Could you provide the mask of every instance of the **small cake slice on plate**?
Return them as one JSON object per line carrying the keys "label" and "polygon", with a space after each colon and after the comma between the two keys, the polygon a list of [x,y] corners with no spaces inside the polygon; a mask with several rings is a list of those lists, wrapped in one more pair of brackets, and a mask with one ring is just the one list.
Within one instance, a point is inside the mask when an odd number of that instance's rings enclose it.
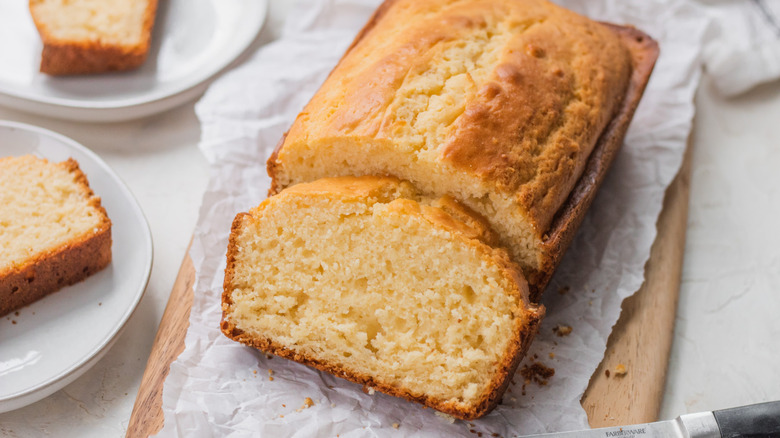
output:
{"label": "small cake slice on plate", "polygon": [[76,283],[107,266],[111,260],[111,223],[98,197],[94,195],[76,161],[71,159],[61,163],[51,163],[44,159],[27,156],[0,158],[0,244],[0,316],[29,304],[63,287]]}
{"label": "small cake slice on plate", "polygon": [[139,67],[147,58],[158,0],[30,0],[30,12],[44,44],[41,61],[40,72],[52,75],[86,74],[128,70]]}
{"label": "small cake slice on plate", "polygon": [[421,197],[411,184],[393,178],[368,176],[331,178],[295,185],[235,218],[230,237],[222,303],[223,310],[222,331],[231,339],[317,368],[371,388],[420,403],[459,418],[470,419],[484,415],[498,403],[537,329],[544,310],[529,303],[527,283],[505,249],[496,246],[498,239],[482,218],[449,198]]}

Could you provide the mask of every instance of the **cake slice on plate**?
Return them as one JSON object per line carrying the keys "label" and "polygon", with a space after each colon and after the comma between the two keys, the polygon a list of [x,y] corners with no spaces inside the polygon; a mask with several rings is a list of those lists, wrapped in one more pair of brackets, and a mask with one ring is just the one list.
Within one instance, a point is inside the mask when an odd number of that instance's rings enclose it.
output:
{"label": "cake slice on plate", "polygon": [[90,74],[135,69],[145,62],[148,54],[157,5],[157,0],[29,0],[30,12],[43,42],[40,72],[52,75]]}
{"label": "cake slice on plate", "polygon": [[99,197],[94,195],[76,161],[72,159],[59,163],[52,163],[47,160],[28,155],[27,156],[0,158],[0,260],[0,316],[20,308],[64,287],[80,281],[107,266],[111,260],[111,224]]}

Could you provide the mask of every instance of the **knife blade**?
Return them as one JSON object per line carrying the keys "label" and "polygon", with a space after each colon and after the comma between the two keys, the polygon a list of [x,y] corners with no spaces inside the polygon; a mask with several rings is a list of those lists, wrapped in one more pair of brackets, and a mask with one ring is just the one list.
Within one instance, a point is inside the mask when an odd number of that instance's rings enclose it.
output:
{"label": "knife blade", "polygon": [[524,436],[523,438],[680,438],[734,438],[741,437],[764,438],[780,438],[780,401],[775,401],[720,410],[682,415],[672,420],[626,426]]}

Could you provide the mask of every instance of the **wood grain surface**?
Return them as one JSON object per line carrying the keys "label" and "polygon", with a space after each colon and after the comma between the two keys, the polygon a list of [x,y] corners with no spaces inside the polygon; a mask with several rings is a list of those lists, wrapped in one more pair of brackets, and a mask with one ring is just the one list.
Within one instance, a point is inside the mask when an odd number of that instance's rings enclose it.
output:
{"label": "wood grain surface", "polygon": [[[664,390],[668,360],[672,343],[686,237],[692,149],[689,144],[679,173],[667,190],[662,211],[657,224],[658,234],[645,270],[645,282],[637,293],[623,301],[621,316],[611,332],[603,361],[596,370],[581,401],[592,427],[601,427],[657,421]],[[627,373],[621,376],[614,372],[619,364],[625,365]]]}
{"label": "wood grain surface", "polygon": [[[604,359],[594,374],[581,402],[587,413],[591,426],[596,427],[653,421],[657,419],[664,388],[668,359],[672,341],[684,250],[687,219],[690,170],[690,147],[680,172],[667,191],[663,210],[658,222],[658,234],[645,270],[645,283],[635,295],[624,301],[622,314],[609,339]],[[154,434],[162,428],[164,418],[161,410],[163,384],[169,372],[170,365],[183,349],[192,301],[192,289],[195,274],[191,259],[185,256],[160,324],[128,425],[127,437],[145,437]],[[614,370],[618,364],[626,365],[627,374],[616,377]],[[606,376],[605,370],[610,370],[610,377]]]}
{"label": "wood grain surface", "polygon": [[178,273],[153,344],[152,350],[145,369],[128,426],[126,437],[146,437],[156,433],[163,427],[162,398],[163,385],[170,369],[170,365],[184,349],[184,340],[189,324],[189,318],[193,297],[193,287],[195,279],[195,270],[188,250]]}

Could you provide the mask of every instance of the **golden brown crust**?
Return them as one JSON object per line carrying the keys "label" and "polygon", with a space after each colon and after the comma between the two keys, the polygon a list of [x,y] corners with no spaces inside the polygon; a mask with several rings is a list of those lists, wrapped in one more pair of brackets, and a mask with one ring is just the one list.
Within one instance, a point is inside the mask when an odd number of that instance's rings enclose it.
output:
{"label": "golden brown crust", "polygon": [[75,238],[66,244],[43,253],[23,265],[12,266],[0,271],[0,316],[16,310],[64,287],[78,282],[107,266],[112,258],[111,247],[112,243],[111,232],[111,223],[99,199],[89,187],[86,176],[79,168],[76,160],[71,159],[58,164],[73,174],[75,180],[89,200],[89,204],[101,212],[101,222],[95,230]]}
{"label": "golden brown crust", "polygon": [[[517,205],[527,212],[527,218],[539,236],[548,228],[553,216],[572,188],[600,134],[621,102],[629,78],[629,66],[624,47],[599,24],[577,16],[562,17],[555,26],[532,25],[505,48],[507,53],[495,71],[492,81],[482,88],[458,120],[450,137],[443,147],[443,160],[466,173],[474,173],[487,183],[495,186],[498,193],[514,193]],[[561,41],[570,42],[576,38],[565,39],[567,29],[576,29],[576,35],[597,35],[602,38],[581,38],[579,46],[571,47]]]}
{"label": "golden brown crust", "polygon": [[506,249],[489,246],[483,239],[490,231],[482,218],[451,199],[445,199],[433,205],[442,205],[446,210],[418,204],[415,200],[399,198],[393,199],[384,198],[382,202],[389,202],[393,209],[409,215],[419,215],[436,227],[451,232],[452,237],[462,244],[473,247],[480,253],[487,263],[499,266],[504,276],[511,279],[516,289],[505,292],[518,298],[518,308],[514,310],[516,326],[508,348],[497,368],[495,375],[478,401],[466,407],[461,403],[444,400],[418,393],[411,388],[401,388],[384,381],[378,376],[372,376],[292,350],[268,338],[256,336],[245,332],[235,326],[228,316],[233,304],[231,295],[238,247],[237,240],[244,221],[252,220],[252,213],[260,211],[286,196],[337,196],[344,199],[380,198],[376,194],[388,192],[387,188],[403,184],[399,179],[388,177],[338,177],[295,185],[281,192],[278,197],[270,198],[249,213],[239,213],[233,221],[229,240],[222,298],[222,313],[221,330],[229,338],[260,350],[323,370],[341,378],[399,397],[416,402],[461,419],[476,419],[490,412],[499,402],[538,329],[544,310],[542,306],[526,306],[529,301],[527,284],[518,266],[511,261]]}
{"label": "golden brown crust", "polygon": [[373,388],[384,393],[424,405],[463,420],[470,420],[484,416],[498,405],[515,372],[517,367],[527,351],[544,313],[543,307],[535,311],[526,313],[527,323],[516,330],[517,338],[512,340],[510,349],[498,367],[497,375],[481,399],[468,409],[461,408],[452,403],[424,395],[416,395],[406,388],[400,388],[389,385],[374,376],[355,372],[288,349],[284,346],[265,338],[254,337],[242,331],[223,316],[221,323],[221,330],[229,338],[262,351],[319,369],[349,381]]}
{"label": "golden brown crust", "polygon": [[[391,6],[399,0],[385,0],[374,12],[367,22],[361,29],[329,75],[335,71],[346,57],[355,47],[376,25],[379,20],[384,16]],[[285,132],[280,139],[266,163],[267,174],[271,177],[271,182],[268,193],[268,197],[280,192],[284,187],[279,186],[279,180],[276,176],[280,169],[280,164],[277,159],[278,155],[284,144],[287,137],[288,132]]]}
{"label": "golden brown crust", "polygon": [[144,63],[148,55],[151,42],[151,34],[154,24],[157,7],[157,0],[148,0],[147,7],[144,13],[142,39],[137,46],[126,46],[102,43],[98,40],[67,41],[54,37],[49,31],[46,24],[37,17],[32,0],[30,4],[31,15],[43,42],[40,71],[50,75],[94,74],[115,71],[123,71],[138,68]]}
{"label": "golden brown crust", "polygon": [[[498,2],[430,0],[424,2],[396,1],[392,7],[384,7],[361,34],[366,35],[342,59],[325,84],[295,121],[286,140],[294,144],[322,138],[359,138],[394,143],[414,140],[397,134],[407,131],[414,120],[396,113],[398,101],[408,98],[401,91],[408,78],[421,76],[445,61],[433,57],[454,41],[468,42],[486,32],[487,39],[479,43],[482,57],[495,57],[482,85],[475,79],[462,91],[466,100],[464,111],[447,129],[446,137],[441,143],[423,146],[438,148],[440,163],[503,196],[512,197],[539,237],[546,231],[555,213],[566,198],[601,132],[619,105],[629,77],[629,59],[620,41],[604,26],[544,1]],[[285,160],[282,156],[271,171],[277,172]],[[400,143],[396,147],[406,150],[409,146]]]}
{"label": "golden brown crust", "polygon": [[109,226],[96,233],[60,248],[19,269],[15,269],[0,276],[0,317],[34,302],[62,288],[79,282],[106,267],[111,262],[111,230]]}
{"label": "golden brown crust", "polygon": [[632,60],[632,75],[621,107],[604,130],[588,160],[582,175],[566,201],[560,209],[543,241],[541,268],[535,272],[525,272],[529,282],[532,301],[538,302],[543,291],[572,241],[610,166],[622,145],[624,137],[647,84],[660,51],[657,42],[646,34],[632,27],[604,24],[619,35],[628,49]]}

